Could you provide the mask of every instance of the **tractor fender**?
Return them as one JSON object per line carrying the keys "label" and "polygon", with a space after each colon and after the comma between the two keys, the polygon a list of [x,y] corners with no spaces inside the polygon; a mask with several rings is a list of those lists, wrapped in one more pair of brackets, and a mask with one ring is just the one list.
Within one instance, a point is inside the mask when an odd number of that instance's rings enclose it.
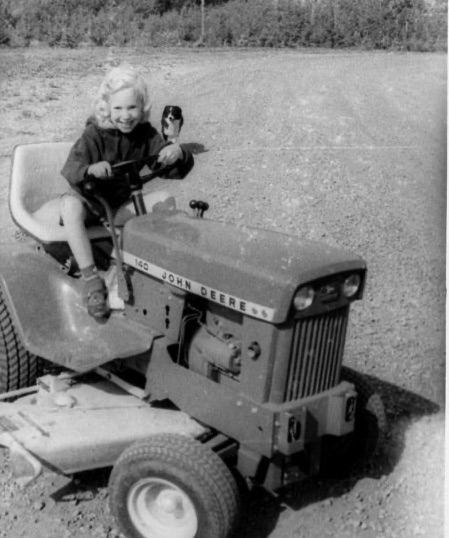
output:
{"label": "tractor fender", "polygon": [[77,293],[76,284],[70,282],[56,261],[51,258],[40,246],[28,243],[13,243],[0,245],[0,281],[3,298],[13,319],[16,330],[22,339],[24,345],[28,348],[29,327],[36,322],[36,318],[45,318],[47,313],[57,308],[60,303],[60,297],[63,287],[67,287]]}
{"label": "tractor fender", "polygon": [[84,287],[80,280],[69,276],[61,269],[60,265],[39,246],[27,244],[5,244],[0,246],[0,283],[2,295],[24,346],[31,353],[76,371],[80,372],[87,371],[116,358],[125,358],[149,351],[156,333],[128,318],[112,314],[108,319],[99,321],[88,315],[84,300]]}

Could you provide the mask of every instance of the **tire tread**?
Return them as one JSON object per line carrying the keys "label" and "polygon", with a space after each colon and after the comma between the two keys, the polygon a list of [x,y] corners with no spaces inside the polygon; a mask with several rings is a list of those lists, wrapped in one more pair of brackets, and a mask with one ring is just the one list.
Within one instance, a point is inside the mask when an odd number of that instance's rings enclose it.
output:
{"label": "tire tread", "polygon": [[111,509],[113,513],[117,513],[116,505],[117,501],[114,493],[121,478],[123,471],[128,467],[146,460],[160,462],[165,465],[175,465],[184,471],[193,475],[214,498],[216,509],[215,517],[219,520],[220,533],[215,537],[209,538],[224,538],[231,535],[236,525],[239,509],[239,495],[234,479],[225,464],[219,456],[197,441],[187,436],[178,434],[162,433],[153,436],[147,440],[137,442],[124,452],[117,461],[112,471],[110,480],[111,500]]}
{"label": "tire tread", "polygon": [[38,371],[39,358],[27,351],[22,343],[15,327],[10,313],[4,298],[2,289],[0,287],[0,393],[2,393],[27,387],[35,383]]}

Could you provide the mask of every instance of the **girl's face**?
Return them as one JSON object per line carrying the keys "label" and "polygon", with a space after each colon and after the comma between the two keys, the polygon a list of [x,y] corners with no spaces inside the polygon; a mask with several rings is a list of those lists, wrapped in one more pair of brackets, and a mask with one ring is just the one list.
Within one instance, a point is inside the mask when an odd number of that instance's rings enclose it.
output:
{"label": "girl's face", "polygon": [[132,88],[125,88],[110,96],[110,100],[111,120],[114,126],[123,133],[130,133],[141,120],[143,113],[141,99],[137,96]]}

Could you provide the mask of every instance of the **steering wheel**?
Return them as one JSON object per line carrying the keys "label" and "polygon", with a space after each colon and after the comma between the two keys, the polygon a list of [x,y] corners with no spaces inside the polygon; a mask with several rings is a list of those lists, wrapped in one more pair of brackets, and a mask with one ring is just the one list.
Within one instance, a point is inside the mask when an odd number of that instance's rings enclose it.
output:
{"label": "steering wheel", "polygon": [[[158,161],[159,154],[154,154],[144,158],[131,160],[126,161],[112,165],[112,177],[117,178],[137,173],[139,176],[143,184],[159,176],[174,167],[171,165],[162,166]],[[151,168],[157,165],[149,174],[142,176],[139,173],[145,164]]]}
{"label": "steering wheel", "polygon": [[[164,166],[157,162],[159,154],[153,154],[143,158],[124,161],[111,166],[112,174],[110,177],[100,178],[89,176],[82,183],[82,189],[86,196],[92,196],[106,194],[110,188],[109,181],[113,181],[115,191],[120,192],[124,198],[129,198],[130,193],[136,190],[140,190],[144,184],[169,171],[177,164],[175,163]],[[150,167],[154,167],[156,163],[158,166],[148,174],[141,176],[139,172],[146,165]]]}

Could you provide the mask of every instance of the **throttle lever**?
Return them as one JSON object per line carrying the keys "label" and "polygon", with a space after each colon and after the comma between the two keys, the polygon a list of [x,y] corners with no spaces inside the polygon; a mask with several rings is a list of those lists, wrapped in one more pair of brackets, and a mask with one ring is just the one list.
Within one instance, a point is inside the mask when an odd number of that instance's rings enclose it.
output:
{"label": "throttle lever", "polygon": [[196,216],[202,218],[203,218],[204,212],[208,210],[209,209],[209,205],[207,202],[199,200],[191,200],[189,204],[190,208],[194,210],[196,209]]}

